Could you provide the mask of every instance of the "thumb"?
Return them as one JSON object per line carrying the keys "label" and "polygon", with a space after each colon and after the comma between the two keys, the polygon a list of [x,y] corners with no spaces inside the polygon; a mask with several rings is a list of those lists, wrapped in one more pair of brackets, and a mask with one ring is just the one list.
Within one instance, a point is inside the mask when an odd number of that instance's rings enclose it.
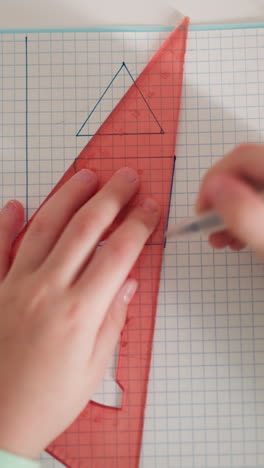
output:
{"label": "thumb", "polygon": [[241,241],[247,244],[253,249],[264,256],[264,202],[260,194],[240,179],[231,175],[223,173],[209,179],[204,188],[206,197],[209,203],[222,217],[228,229]]}
{"label": "thumb", "polygon": [[106,367],[114,351],[120,337],[120,335],[125,323],[128,305],[131,301],[137,289],[138,285],[137,280],[130,278],[123,285],[115,297],[106,315],[103,323],[99,331],[95,342],[93,354],[90,359],[90,364],[89,377],[96,386],[103,376]]}

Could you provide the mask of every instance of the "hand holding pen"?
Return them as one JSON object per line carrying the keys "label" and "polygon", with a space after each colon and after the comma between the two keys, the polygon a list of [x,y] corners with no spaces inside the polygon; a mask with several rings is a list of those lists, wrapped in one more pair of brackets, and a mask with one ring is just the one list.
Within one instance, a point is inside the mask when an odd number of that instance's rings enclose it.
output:
{"label": "hand holding pen", "polygon": [[247,245],[264,256],[264,209],[263,194],[259,191],[259,187],[263,187],[264,179],[264,152],[263,145],[248,145],[244,144],[237,147],[212,167],[205,176],[202,182],[196,205],[197,217],[181,223],[168,231],[167,236],[168,240],[179,237],[186,239],[201,231],[209,236],[209,240],[213,247],[220,248],[229,247],[234,250],[239,250]]}

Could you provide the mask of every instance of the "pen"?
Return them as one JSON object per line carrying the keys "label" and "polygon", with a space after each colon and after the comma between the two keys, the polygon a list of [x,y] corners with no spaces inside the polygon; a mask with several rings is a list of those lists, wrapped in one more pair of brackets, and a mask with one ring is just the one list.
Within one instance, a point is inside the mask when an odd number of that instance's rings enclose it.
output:
{"label": "pen", "polygon": [[208,236],[213,233],[221,231],[225,229],[225,224],[221,217],[213,210],[210,210],[191,218],[183,221],[177,224],[168,230],[165,236],[168,240],[173,239],[181,239],[187,240],[194,237],[198,234],[204,234]]}
{"label": "pen", "polygon": [[[188,240],[192,238],[197,237],[197,234],[203,234],[208,238],[210,234],[222,231],[227,228],[223,220],[219,214],[214,210],[208,210],[200,214],[191,218],[186,219],[178,223],[172,227],[166,232],[165,236],[168,240],[173,239],[181,239]],[[257,191],[264,200],[264,195],[263,184],[259,187],[255,187]]]}

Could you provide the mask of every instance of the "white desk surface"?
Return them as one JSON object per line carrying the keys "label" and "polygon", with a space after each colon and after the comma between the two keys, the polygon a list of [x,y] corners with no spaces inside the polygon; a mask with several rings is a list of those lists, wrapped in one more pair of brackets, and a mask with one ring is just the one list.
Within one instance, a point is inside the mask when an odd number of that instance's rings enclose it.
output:
{"label": "white desk surface", "polygon": [[174,25],[182,15],[190,16],[192,24],[259,22],[264,21],[264,0],[154,0],[64,0],[10,0],[1,7],[0,24],[0,29],[17,28],[66,28],[118,25]]}

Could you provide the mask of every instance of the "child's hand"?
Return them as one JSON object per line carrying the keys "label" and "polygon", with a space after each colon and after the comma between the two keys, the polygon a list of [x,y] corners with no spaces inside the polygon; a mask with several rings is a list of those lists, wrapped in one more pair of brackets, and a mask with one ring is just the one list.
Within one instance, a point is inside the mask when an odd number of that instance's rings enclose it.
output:
{"label": "child's hand", "polygon": [[229,246],[235,250],[239,250],[248,244],[253,249],[263,256],[264,254],[264,206],[263,197],[257,191],[257,189],[264,189],[264,145],[240,145],[228,154],[208,171],[202,183],[199,196],[197,202],[197,210],[201,211],[211,208],[215,208],[222,216],[229,230],[209,236],[213,246],[217,248],[221,248]]}
{"label": "child's hand", "polygon": [[136,281],[127,277],[147,239],[159,221],[159,209],[154,201],[148,200],[133,210],[102,247],[94,251],[104,231],[112,222],[120,210],[137,191],[139,183],[137,175],[133,170],[123,169],[114,174],[111,180],[96,194],[97,182],[96,176],[88,170],[82,170],[63,186],[40,210],[26,233],[12,267],[8,272],[11,244],[23,223],[23,207],[17,202],[10,202],[0,213],[0,448],[27,457],[35,457],[61,432],[70,424],[87,403],[102,377],[109,358],[114,350],[125,320],[127,307],[136,289]]}

